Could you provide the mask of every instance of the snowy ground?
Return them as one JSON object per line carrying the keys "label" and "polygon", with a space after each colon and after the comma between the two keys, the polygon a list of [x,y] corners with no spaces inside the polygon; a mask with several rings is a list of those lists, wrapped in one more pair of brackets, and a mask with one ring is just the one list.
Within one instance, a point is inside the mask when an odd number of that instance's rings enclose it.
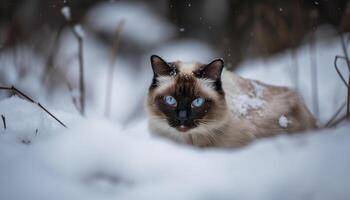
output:
{"label": "snowy ground", "polygon": [[[143,6],[128,4],[113,9],[123,8],[136,12],[142,10],[142,14],[126,17],[126,34],[129,40],[149,46],[156,46],[138,57],[142,60],[138,63],[121,57],[117,57],[113,98],[112,115],[110,119],[103,118],[105,84],[109,57],[107,47],[97,41],[95,37],[87,31],[85,35],[85,49],[86,73],[88,96],[88,113],[86,118],[80,117],[71,102],[71,95],[63,85],[50,91],[42,83],[44,57],[36,54],[28,47],[20,47],[19,57],[22,62],[16,62],[12,51],[4,51],[0,56],[0,74],[7,79],[0,80],[2,84],[15,85],[43,104],[68,126],[68,130],[64,128],[35,105],[16,97],[4,98],[4,94],[0,92],[0,115],[5,116],[7,126],[5,130],[0,117],[0,200],[34,199],[195,199],[342,199],[350,199],[350,159],[347,154],[350,150],[350,123],[342,123],[336,128],[314,131],[309,134],[271,138],[258,141],[240,150],[200,149],[179,145],[167,140],[150,136],[147,129],[147,123],[141,107],[150,79],[149,55],[156,53],[169,60],[199,61],[208,62],[219,55],[205,43],[192,39],[170,41],[168,36],[173,34],[174,27],[148,13]],[[345,99],[345,88],[342,84],[333,67],[334,56],[342,53],[338,37],[332,40],[320,40],[317,44],[317,58],[318,68],[320,123],[324,124]],[[236,72],[242,76],[259,80],[269,83],[294,87],[293,83],[291,53],[287,51],[271,58],[246,61]],[[310,109],[312,108],[310,81],[310,55],[309,46],[305,45],[296,50],[299,67],[299,78],[298,87]],[[65,31],[61,39],[57,58],[59,67],[65,66],[69,80],[76,81],[77,74],[76,61],[69,61],[69,57],[76,54],[76,43],[69,31]],[[101,18],[105,19],[103,10],[114,8],[101,6],[91,11],[86,20],[103,27],[94,26],[90,29],[101,29],[106,32],[112,32]],[[143,38],[129,33],[143,33],[145,27],[132,26],[128,21],[143,20],[147,23],[158,23],[159,27],[153,30],[158,38]],[[122,19],[117,12],[108,22],[116,24]],[[138,71],[132,68],[133,65],[140,65]],[[29,75],[22,77],[18,75],[25,72]],[[165,41],[157,45],[159,38]],[[280,123],[285,124],[283,117]]]}
{"label": "snowy ground", "polygon": [[131,128],[123,129],[117,124],[107,120],[94,118],[85,119],[55,111],[59,117],[68,121],[69,129],[66,130],[33,105],[16,97],[0,101],[0,109],[3,115],[7,116],[7,130],[0,130],[0,186],[0,199],[152,199],[344,199],[348,199],[350,195],[348,188],[350,181],[350,160],[347,154],[350,150],[350,123],[340,127],[292,137],[286,136],[263,140],[241,150],[202,150],[176,144],[166,140],[149,137],[144,120]]}

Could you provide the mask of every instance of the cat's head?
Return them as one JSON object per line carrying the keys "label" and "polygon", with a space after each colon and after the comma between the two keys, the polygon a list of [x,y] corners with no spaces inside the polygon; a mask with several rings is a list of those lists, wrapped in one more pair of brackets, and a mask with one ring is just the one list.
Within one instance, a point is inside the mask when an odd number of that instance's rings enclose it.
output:
{"label": "cat's head", "polygon": [[211,63],[207,64],[175,62],[167,62],[158,56],[154,55],[151,58],[151,64],[154,74],[148,97],[146,104],[150,119],[150,123],[156,123],[152,126],[160,126],[156,128],[164,130],[176,130],[185,134],[202,126],[207,126],[218,122],[227,109],[224,91],[222,87],[221,75],[224,65],[223,59],[214,59]]}

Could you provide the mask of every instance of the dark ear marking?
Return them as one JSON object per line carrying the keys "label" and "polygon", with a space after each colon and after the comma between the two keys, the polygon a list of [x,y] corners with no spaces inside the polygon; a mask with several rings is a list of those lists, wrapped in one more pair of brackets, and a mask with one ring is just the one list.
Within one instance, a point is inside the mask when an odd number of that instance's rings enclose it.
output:
{"label": "dark ear marking", "polygon": [[156,55],[152,55],[150,58],[151,63],[153,72],[155,76],[172,76],[176,75],[177,71],[177,70],[174,64],[170,63],[168,63],[161,58],[160,56]]}
{"label": "dark ear marking", "polygon": [[204,78],[213,80],[214,82],[215,89],[219,94],[224,95],[224,92],[222,87],[221,76],[224,65],[224,61],[221,59],[216,59],[209,63],[210,64],[200,66],[197,70],[193,72],[196,77],[199,78]]}
{"label": "dark ear marking", "polygon": [[216,81],[221,80],[221,74],[224,66],[224,62],[223,59],[215,59],[210,63],[206,65],[201,66],[195,73],[194,71],[195,76],[199,78],[207,78]]}

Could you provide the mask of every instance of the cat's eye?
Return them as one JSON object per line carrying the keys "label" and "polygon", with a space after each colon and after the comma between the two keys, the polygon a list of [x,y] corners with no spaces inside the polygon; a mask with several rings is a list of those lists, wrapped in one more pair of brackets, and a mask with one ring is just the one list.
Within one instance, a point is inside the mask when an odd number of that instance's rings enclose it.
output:
{"label": "cat's eye", "polygon": [[165,96],[164,99],[165,103],[171,106],[176,106],[177,102],[175,98],[171,96]]}
{"label": "cat's eye", "polygon": [[205,101],[203,98],[198,98],[192,101],[192,106],[195,107],[199,107],[203,106],[203,105]]}

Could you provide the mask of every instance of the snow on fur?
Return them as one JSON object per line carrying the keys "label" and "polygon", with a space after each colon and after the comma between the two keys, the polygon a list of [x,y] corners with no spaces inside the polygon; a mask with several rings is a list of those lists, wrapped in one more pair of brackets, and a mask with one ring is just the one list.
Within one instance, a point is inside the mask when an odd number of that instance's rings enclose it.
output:
{"label": "snow on fur", "polygon": [[281,115],[278,122],[280,126],[280,127],[285,128],[287,128],[289,123],[289,121],[287,117],[283,115]]}
{"label": "snow on fur", "polygon": [[237,95],[232,97],[233,111],[238,114],[243,116],[247,115],[248,111],[251,110],[257,110],[263,108],[265,101],[259,98],[255,97],[251,97],[245,94],[240,94],[242,95]]}

